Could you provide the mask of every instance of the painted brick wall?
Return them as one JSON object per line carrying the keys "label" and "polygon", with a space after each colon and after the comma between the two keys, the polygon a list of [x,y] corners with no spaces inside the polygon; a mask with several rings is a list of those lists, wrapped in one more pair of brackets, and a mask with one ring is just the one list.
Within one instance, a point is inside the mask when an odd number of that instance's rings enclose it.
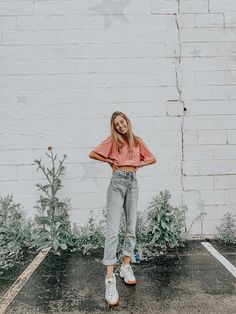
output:
{"label": "painted brick wall", "polygon": [[236,138],[236,65],[235,61],[236,43],[236,0],[137,0],[127,1],[111,0],[107,1],[97,0],[0,0],[0,195],[13,194],[15,201],[20,202],[29,216],[35,215],[34,206],[40,194],[34,185],[44,179],[33,164],[34,158],[42,158],[44,163],[48,161],[45,154],[48,144],[52,145],[59,158],[67,154],[66,168],[61,197],[70,197],[72,206],[70,213],[72,221],[82,225],[86,222],[92,209],[100,218],[106,202],[106,190],[110,180],[111,170],[107,164],[97,162],[88,158],[88,153],[108,135],[110,115],[116,110],[123,111],[129,115],[133,124],[134,132],[143,138],[157,158],[157,164],[139,170],[138,175],[140,192],[139,199],[139,210],[146,209],[152,197],[165,189],[169,189],[172,195],[171,202],[175,206],[188,205],[187,224],[191,234],[214,234],[223,214],[229,211],[235,213],[236,197],[236,162],[235,158]]}

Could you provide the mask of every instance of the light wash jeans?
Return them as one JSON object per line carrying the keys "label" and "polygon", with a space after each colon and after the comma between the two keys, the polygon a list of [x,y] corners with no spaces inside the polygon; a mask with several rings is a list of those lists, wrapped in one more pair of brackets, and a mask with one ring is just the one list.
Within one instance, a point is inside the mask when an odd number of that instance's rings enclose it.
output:
{"label": "light wash jeans", "polygon": [[137,213],[138,191],[138,184],[137,180],[136,173],[129,172],[121,170],[116,170],[112,175],[107,191],[107,195],[106,214],[107,218],[106,233],[105,243],[104,256],[102,263],[105,265],[114,265],[117,261],[116,254],[118,242],[118,237],[122,208],[125,212],[126,226],[126,230],[124,243],[123,254],[127,256],[131,256],[133,255],[136,242],[136,227]]}

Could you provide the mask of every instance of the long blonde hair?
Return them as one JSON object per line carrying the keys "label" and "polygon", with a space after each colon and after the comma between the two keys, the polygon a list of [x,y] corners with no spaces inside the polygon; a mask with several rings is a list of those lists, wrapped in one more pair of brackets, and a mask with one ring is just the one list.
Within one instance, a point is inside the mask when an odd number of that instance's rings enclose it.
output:
{"label": "long blonde hair", "polygon": [[114,119],[119,115],[123,117],[126,121],[127,122],[128,130],[126,134],[126,138],[128,142],[129,148],[131,151],[133,146],[137,147],[139,144],[138,139],[139,137],[135,135],[132,131],[132,128],[130,119],[123,113],[119,111],[116,111],[112,114],[110,122],[111,132],[111,134],[112,138],[116,145],[118,152],[120,153],[121,148],[125,145],[125,142],[123,136],[119,133],[117,131],[114,124]]}

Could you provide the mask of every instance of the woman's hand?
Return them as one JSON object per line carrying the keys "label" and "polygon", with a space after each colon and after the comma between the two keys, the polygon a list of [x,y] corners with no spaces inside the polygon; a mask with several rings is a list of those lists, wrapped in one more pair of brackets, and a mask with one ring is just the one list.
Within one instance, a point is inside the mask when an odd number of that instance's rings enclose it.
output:
{"label": "woman's hand", "polygon": [[115,163],[115,160],[111,159],[108,158],[107,161],[113,170],[115,169],[119,169],[118,165]]}
{"label": "woman's hand", "polygon": [[140,168],[144,166],[145,166],[145,162],[143,161],[141,161],[139,165]]}
{"label": "woman's hand", "polygon": [[138,166],[135,167],[134,172],[135,172],[140,168],[146,165],[145,164],[143,161],[141,161]]}

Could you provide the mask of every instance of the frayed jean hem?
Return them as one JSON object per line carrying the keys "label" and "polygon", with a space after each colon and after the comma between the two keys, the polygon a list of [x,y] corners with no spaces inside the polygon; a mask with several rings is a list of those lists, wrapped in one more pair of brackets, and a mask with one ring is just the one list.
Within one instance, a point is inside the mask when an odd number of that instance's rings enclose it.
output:
{"label": "frayed jean hem", "polygon": [[105,260],[103,258],[102,263],[103,265],[107,266],[114,265],[117,261],[117,259]]}
{"label": "frayed jean hem", "polygon": [[133,255],[134,254],[127,251],[123,250],[123,254],[124,256],[128,256],[132,257]]}

